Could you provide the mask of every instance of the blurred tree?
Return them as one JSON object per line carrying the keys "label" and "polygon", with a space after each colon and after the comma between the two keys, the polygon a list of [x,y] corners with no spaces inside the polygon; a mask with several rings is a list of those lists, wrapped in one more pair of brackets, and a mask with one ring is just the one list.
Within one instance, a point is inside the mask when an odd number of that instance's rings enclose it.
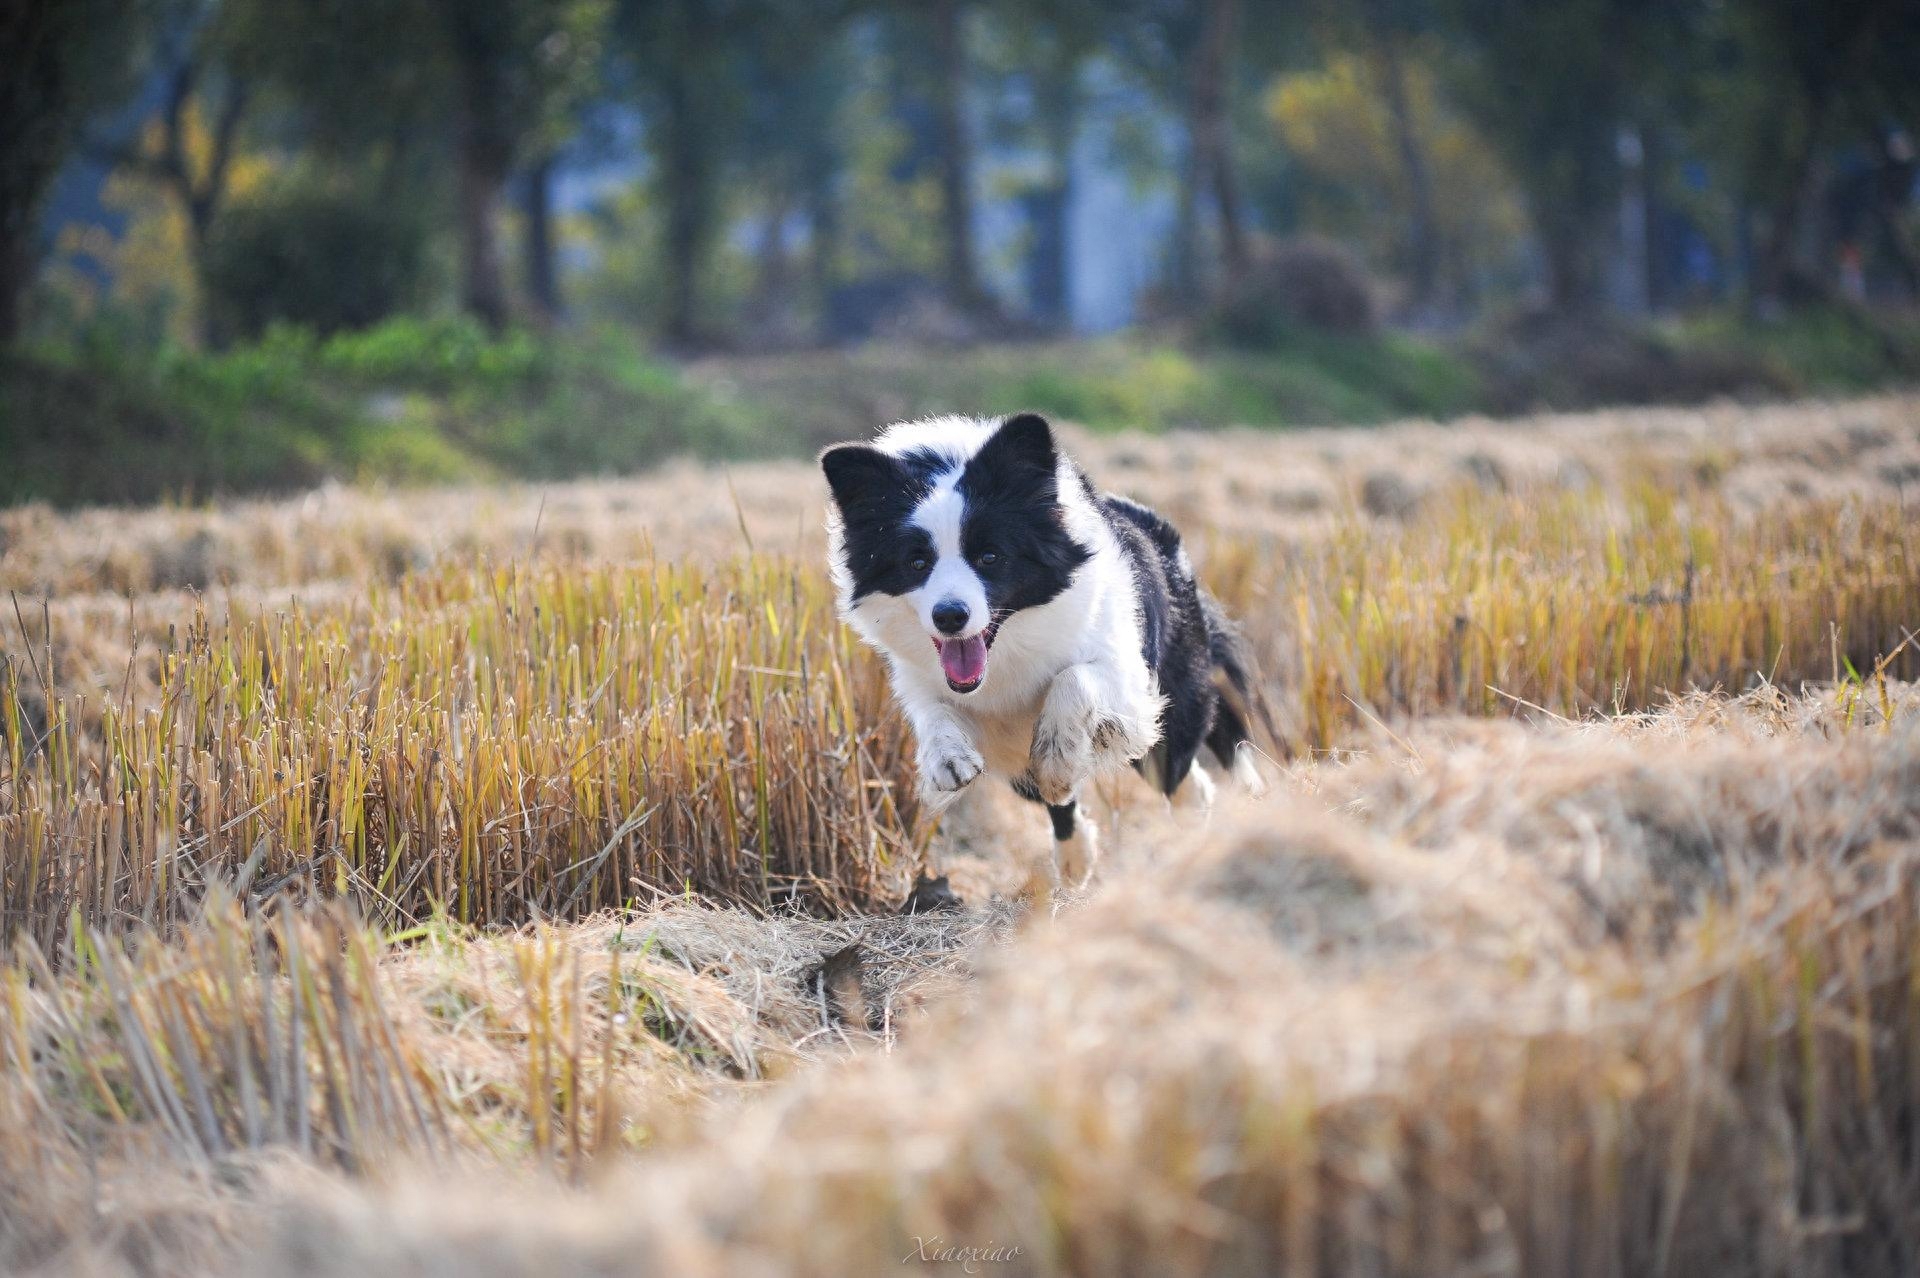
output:
{"label": "blurred tree", "polygon": [[[1306,229],[1359,245],[1372,261],[1393,263],[1409,278],[1408,307],[1458,309],[1474,296],[1481,280],[1504,271],[1528,225],[1514,183],[1483,138],[1443,100],[1435,74],[1420,60],[1406,60],[1400,69],[1404,102],[1396,109],[1380,86],[1381,60],[1361,53],[1334,52],[1324,64],[1277,77],[1265,95],[1265,111],[1296,166],[1296,197]],[[1419,199],[1405,158],[1408,147],[1418,148],[1427,174],[1431,245],[1415,244],[1408,227]],[[1432,252],[1434,276],[1424,297],[1417,279],[1416,253]]]}
{"label": "blurred tree", "polygon": [[667,341],[685,348],[705,339],[699,292],[700,276],[720,227],[720,193],[727,142],[737,136],[745,104],[734,46],[728,37],[747,0],[621,0],[614,29],[628,73],[647,118],[646,134],[654,165],[654,179],[664,206],[661,252],[669,280],[663,329]]}
{"label": "blurred tree", "polygon": [[949,302],[965,312],[982,310],[987,302],[977,274],[973,236],[973,146],[966,116],[968,69],[965,20],[969,7],[964,0],[927,0],[933,71],[931,91],[935,114],[936,158],[940,180],[942,221],[945,248],[944,279]]}
{"label": "blurred tree", "polygon": [[515,114],[510,92],[510,59],[517,50],[511,16],[490,3],[444,0],[443,22],[452,81],[458,180],[458,214],[462,250],[463,300],[468,310],[495,332],[505,324],[507,301],[495,224],[499,197],[513,163]]}
{"label": "blurred tree", "polygon": [[[1244,275],[1248,257],[1238,171],[1232,146],[1233,88],[1241,45],[1240,0],[1121,0],[1125,18],[1120,45],[1125,61],[1178,111],[1185,127],[1185,143],[1178,166],[1175,221],[1168,263],[1168,291],[1176,306],[1189,311],[1206,301],[1216,281]],[[1218,227],[1219,270],[1210,272],[1203,251],[1203,212],[1210,204]],[[1264,26],[1274,19],[1265,5],[1257,12]]]}
{"label": "blurred tree", "polygon": [[858,78],[849,97],[849,117],[858,123],[843,133],[845,195],[840,207],[842,274],[853,279],[892,275],[898,280],[939,278],[944,256],[939,180],[932,168],[928,114],[912,90],[912,68],[883,48],[863,53],[869,71]]}
{"label": "blurred tree", "polygon": [[[465,305],[496,331],[504,324],[508,307],[494,225],[502,192],[516,161],[530,158],[537,168],[549,161],[554,145],[571,127],[571,115],[589,86],[609,10],[605,0],[434,0],[452,71]],[[556,304],[549,265],[546,296],[536,296],[536,306],[549,315]],[[552,246],[535,242],[534,257],[550,263]]]}
{"label": "blurred tree", "polygon": [[351,0],[227,0],[243,14],[247,48],[264,73],[299,107],[310,139],[325,146],[392,155],[410,147],[410,134],[423,127],[451,143],[464,307],[495,330],[507,319],[507,293],[496,229],[503,191],[517,164],[541,165],[574,127],[574,114],[593,84],[611,0],[398,0],[374,6]]}
{"label": "blurred tree", "polygon": [[527,296],[536,321],[548,326],[559,318],[561,307],[555,240],[552,188],[556,158],[550,149],[539,154],[526,165],[524,198],[521,212],[523,231],[522,247]]}
{"label": "blurred tree", "polygon": [[1406,254],[1410,289],[1409,306],[1417,314],[1429,313],[1435,304],[1442,249],[1435,219],[1433,183],[1428,162],[1428,150],[1421,139],[1410,101],[1405,49],[1412,24],[1412,5],[1406,0],[1365,0],[1364,25],[1367,46],[1392,128],[1392,136],[1406,194]]}
{"label": "blurred tree", "polygon": [[1751,292],[1757,298],[1778,303],[1829,290],[1824,269],[1810,254],[1811,226],[1824,160],[1837,144],[1854,142],[1880,149],[1889,120],[1920,124],[1920,11],[1912,0],[1749,0],[1741,5],[1709,5],[1704,26],[1717,56],[1701,60],[1705,103],[1704,144],[1713,154],[1730,157],[1741,202],[1764,213]]}
{"label": "blurred tree", "polygon": [[906,131],[890,174],[895,182],[915,187],[926,176],[936,199],[932,212],[938,229],[938,274],[947,304],[963,313],[980,312],[990,303],[981,283],[974,240],[975,202],[975,147],[967,100],[977,68],[971,55],[969,26],[983,13],[972,0],[885,0],[870,7],[881,20],[879,30],[891,93],[890,108]]}
{"label": "blurred tree", "polygon": [[0,348],[13,343],[21,329],[23,299],[34,274],[38,256],[38,222],[42,201],[60,168],[78,142],[89,115],[124,92],[154,11],[148,0],[7,0],[0,4],[0,164]]}
{"label": "blurred tree", "polygon": [[[168,92],[160,112],[143,122],[134,141],[117,148],[102,148],[104,154],[119,159],[101,190],[100,204],[120,222],[118,235],[98,226],[86,254],[107,271],[114,305],[127,313],[144,317],[154,338],[162,336],[182,345],[214,342],[225,334],[207,307],[208,246],[230,206],[269,187],[282,167],[270,153],[229,140],[227,154],[215,164],[218,134],[197,97],[174,109]],[[157,161],[171,150],[177,155],[178,177]],[[184,195],[195,190],[214,193],[197,206]],[[218,179],[207,176],[218,168]]]}
{"label": "blurred tree", "polygon": [[1558,0],[1548,5],[1525,0],[1454,0],[1448,7],[1455,53],[1453,91],[1523,188],[1545,261],[1549,301],[1559,310],[1586,310],[1598,305],[1620,191],[1619,134],[1627,118],[1634,77],[1649,59],[1660,0]]}
{"label": "blurred tree", "polygon": [[1071,321],[1070,216],[1074,198],[1074,153],[1083,111],[1081,80],[1085,63],[1101,46],[1118,7],[1106,0],[1003,0],[990,14],[1004,33],[1004,58],[1012,70],[1024,70],[1032,84],[1030,123],[1048,163],[1045,184],[1032,201],[1037,214],[1038,265],[1032,301],[1035,315],[1044,324],[1062,328]]}
{"label": "blurred tree", "polygon": [[[211,231],[229,196],[242,125],[253,97],[248,45],[239,37],[244,27],[230,17],[238,7],[199,0],[175,15],[159,42],[161,98],[158,110],[130,142],[95,149],[127,176],[153,184],[176,205],[184,235],[185,262],[193,280],[191,292],[197,299]],[[199,306],[195,319],[196,335],[204,345],[217,345],[221,336],[209,310]]]}
{"label": "blurred tree", "polygon": [[799,281],[788,250],[788,233],[797,213],[804,219],[809,245],[805,284],[817,325],[824,326],[827,298],[841,271],[842,181],[846,165],[843,119],[857,67],[849,52],[845,21],[852,6],[832,0],[753,0],[735,26],[741,51],[740,72],[744,88],[743,124],[730,151],[761,224],[748,324],[759,342],[780,344],[801,340]]}
{"label": "blurred tree", "polygon": [[237,193],[212,231],[201,254],[199,272],[203,314],[221,335],[256,339],[273,323],[293,323],[323,334],[372,326],[418,300],[427,240],[426,225],[418,210],[402,204],[380,204],[341,187],[297,179],[256,194]]}
{"label": "blurred tree", "polygon": [[[1248,264],[1237,172],[1232,149],[1230,95],[1235,72],[1233,59],[1240,19],[1240,0],[1201,0],[1201,22],[1197,45],[1190,58],[1189,175],[1183,186],[1189,223],[1198,191],[1211,190],[1220,230],[1222,271],[1228,279],[1239,279]],[[1187,241],[1191,260],[1191,234]]]}

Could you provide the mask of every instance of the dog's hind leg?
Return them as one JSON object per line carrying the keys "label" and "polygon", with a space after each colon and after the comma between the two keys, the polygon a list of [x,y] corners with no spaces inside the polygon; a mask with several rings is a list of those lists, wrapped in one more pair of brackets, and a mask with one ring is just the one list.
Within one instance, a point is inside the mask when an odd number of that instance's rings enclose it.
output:
{"label": "dog's hind leg", "polygon": [[1210,816],[1216,797],[1216,785],[1211,775],[1198,760],[1194,759],[1190,763],[1184,783],[1167,795],[1170,806],[1177,810],[1198,811],[1203,817]]}
{"label": "dog's hind leg", "polygon": [[1061,803],[1046,803],[1030,777],[1022,776],[1013,781],[1013,789],[1020,797],[1046,806],[1052,826],[1053,846],[1031,869],[1029,889],[1040,879],[1047,879],[1049,887],[1060,885],[1081,886],[1090,876],[1099,856],[1097,829],[1089,817],[1079,809],[1077,798],[1071,796]]}
{"label": "dog's hind leg", "polygon": [[1080,887],[1088,880],[1098,860],[1099,854],[1097,827],[1085,814],[1078,811],[1077,800],[1069,798],[1064,804],[1047,804],[1055,838],[1054,858],[1062,884],[1069,887]]}
{"label": "dog's hind leg", "polygon": [[1224,696],[1218,706],[1215,723],[1207,739],[1208,749],[1235,781],[1250,794],[1257,796],[1265,793],[1268,784],[1257,766],[1259,752],[1238,706]]}

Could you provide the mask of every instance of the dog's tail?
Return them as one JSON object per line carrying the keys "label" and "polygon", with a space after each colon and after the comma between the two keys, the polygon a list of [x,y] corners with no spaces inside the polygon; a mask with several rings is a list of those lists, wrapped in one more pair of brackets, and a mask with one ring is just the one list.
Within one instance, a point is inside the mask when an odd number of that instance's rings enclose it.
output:
{"label": "dog's tail", "polygon": [[1267,787],[1254,759],[1261,747],[1254,735],[1255,726],[1264,732],[1268,745],[1282,758],[1292,755],[1287,740],[1278,729],[1263,688],[1252,647],[1242,632],[1211,595],[1202,591],[1201,602],[1207,629],[1215,683],[1219,696],[1214,725],[1206,740],[1210,750],[1244,787],[1258,795]]}

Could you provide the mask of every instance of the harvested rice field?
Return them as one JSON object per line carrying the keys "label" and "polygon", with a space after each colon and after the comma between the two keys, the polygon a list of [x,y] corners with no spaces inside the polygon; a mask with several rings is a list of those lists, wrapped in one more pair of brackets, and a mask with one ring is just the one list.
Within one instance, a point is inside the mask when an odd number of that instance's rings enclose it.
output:
{"label": "harvested rice field", "polygon": [[[408,492],[344,489],[217,507],[0,514],[0,1270],[51,1274],[839,1274],[958,1268],[967,1273],[1912,1274],[1920,1263],[1920,397],[1306,431],[1068,438],[1097,481],[1160,506],[1185,528],[1203,577],[1247,628],[1275,714],[1263,795],[1171,812],[1132,777],[1104,782],[1092,805],[1107,854],[1084,890],[1029,891],[1046,824],[1012,796],[980,789],[936,815],[914,793],[911,743],[876,661],[835,620],[823,567],[822,488],[810,466],[773,463],[539,487]],[[922,876],[948,881],[941,910],[901,912]]]}

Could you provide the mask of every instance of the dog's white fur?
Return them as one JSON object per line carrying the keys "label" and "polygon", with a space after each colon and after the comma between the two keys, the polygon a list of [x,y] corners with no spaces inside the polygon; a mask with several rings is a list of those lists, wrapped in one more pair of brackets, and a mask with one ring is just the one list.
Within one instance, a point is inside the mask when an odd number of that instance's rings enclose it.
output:
{"label": "dog's white fur", "polygon": [[[1027,773],[1045,801],[1063,804],[1096,775],[1124,768],[1158,740],[1162,697],[1141,650],[1139,604],[1131,569],[1106,520],[1089,499],[1075,466],[1062,453],[1056,478],[1068,531],[1093,553],[1067,590],[1046,604],[1020,611],[1003,620],[989,654],[986,677],[975,691],[962,695],[949,689],[934,645],[933,604],[947,598],[965,601],[974,620],[965,634],[978,634],[988,623],[985,589],[959,549],[963,497],[953,489],[966,462],[986,443],[1000,422],[953,416],[896,424],[873,443],[894,456],[928,450],[949,460],[913,517],[935,542],[936,560],[927,582],[906,596],[870,595],[854,604],[837,510],[829,514],[829,563],[843,618],[888,660],[894,690],[915,732],[920,783],[931,800],[943,803],[987,771],[1012,779]],[[1083,847],[1070,848],[1070,877],[1082,877],[1094,856],[1090,825]]]}

